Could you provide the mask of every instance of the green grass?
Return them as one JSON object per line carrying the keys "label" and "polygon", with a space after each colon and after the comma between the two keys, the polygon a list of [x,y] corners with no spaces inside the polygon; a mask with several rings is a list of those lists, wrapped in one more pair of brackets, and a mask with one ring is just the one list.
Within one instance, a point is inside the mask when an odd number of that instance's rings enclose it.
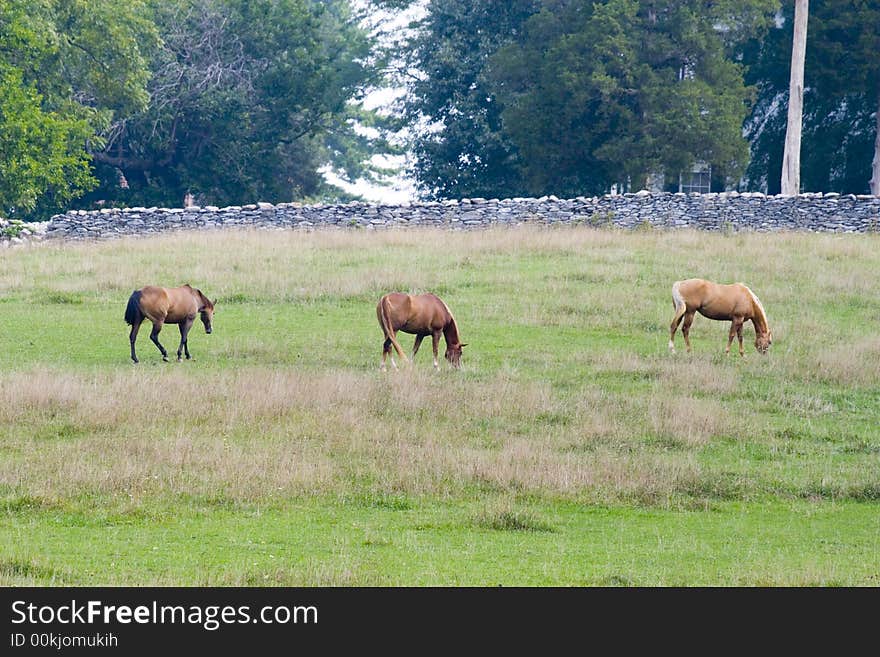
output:
{"label": "green grass", "polygon": [[[880,263],[878,236],[706,234],[687,231],[627,232],[580,227],[459,233],[438,231],[206,232],[92,244],[43,245],[0,252],[0,584],[511,585],[880,585],[880,299],[874,282]],[[754,351],[749,325],[745,358],[722,355],[728,325],[698,317],[691,332],[694,353],[667,354],[671,282],[693,276],[751,285],[767,309],[775,341],[767,358]],[[428,341],[409,370],[378,372],[382,341],[374,304],[390,290],[436,292],[452,307],[466,343],[463,371],[431,371]],[[130,364],[123,313],[130,291],[145,284],[178,285],[187,281],[218,301],[212,336],[195,326],[189,338],[194,362],[162,363],[145,326],[138,341],[139,366]],[[171,354],[177,349],[177,327],[167,326],[159,336]]]}
{"label": "green grass", "polygon": [[0,527],[9,540],[0,563],[0,578],[20,584],[93,585],[136,581],[165,585],[516,585],[637,586],[774,585],[821,586],[878,584],[876,507],[860,504],[767,503],[758,505],[726,503],[710,511],[596,507],[569,503],[524,503],[532,522],[540,522],[538,529],[501,520],[490,526],[480,502],[433,500],[415,501],[410,509],[398,510],[344,501],[292,501],[282,509],[238,508],[203,508],[190,504],[168,510],[166,518],[147,518],[135,515],[72,514],[50,509],[30,514],[23,518],[5,517]]}

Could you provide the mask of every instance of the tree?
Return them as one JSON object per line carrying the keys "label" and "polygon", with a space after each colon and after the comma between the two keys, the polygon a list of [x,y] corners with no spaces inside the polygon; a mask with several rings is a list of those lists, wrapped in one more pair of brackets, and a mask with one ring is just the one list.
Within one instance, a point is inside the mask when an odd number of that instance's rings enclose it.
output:
{"label": "tree", "polygon": [[84,120],[67,118],[42,108],[42,98],[31,85],[25,84],[21,71],[0,62],[0,215],[11,217],[26,217],[36,206],[41,196],[51,193],[58,203],[68,200],[87,189],[93,182],[89,169],[88,157],[83,147],[91,132],[89,125]]}
{"label": "tree", "polygon": [[569,195],[604,192],[613,183],[641,185],[648,173],[663,171],[676,177],[698,159],[708,162],[735,180],[748,161],[748,146],[740,131],[753,93],[744,83],[742,67],[730,56],[749,31],[764,27],[775,2],[637,2],[633,0],[610,0],[595,3],[566,0],[544,0],[542,10],[529,18],[515,41],[503,47],[490,59],[492,88],[502,106],[503,129],[520,154],[517,164],[529,193]]}
{"label": "tree", "polygon": [[143,106],[148,98],[144,86],[147,74],[140,48],[151,44],[150,26],[131,13],[140,5],[136,1],[121,9],[109,0],[78,1],[74,0],[0,0],[0,213],[28,218],[45,215],[96,184],[89,172],[88,141],[98,141],[96,133],[117,110],[126,111]]}
{"label": "tree", "polygon": [[427,6],[427,16],[419,27],[418,37],[410,45],[411,55],[402,66],[409,93],[405,105],[406,116],[414,134],[409,144],[415,160],[412,171],[423,196],[430,198],[497,196],[515,196],[522,192],[523,186],[516,164],[517,152],[501,125],[501,110],[486,75],[486,65],[489,58],[501,46],[514,38],[524,21],[538,9],[540,4],[537,0],[513,0],[504,3],[466,0],[432,0]]}
{"label": "tree", "polygon": [[420,36],[414,42],[412,67],[418,78],[409,84],[408,117],[421,126],[413,140],[414,172],[425,197],[577,194],[606,191],[613,182],[640,186],[648,173],[664,171],[676,176],[696,159],[708,159],[720,173],[737,178],[749,156],[740,130],[753,92],[743,84],[742,67],[732,60],[738,46],[751,34],[765,26],[777,4],[774,0],[700,2],[613,0],[520,0],[508,3],[431,0]]}
{"label": "tree", "polygon": [[800,190],[800,161],[804,84],[804,66],[806,51],[809,4],[808,0],[796,0],[790,73],[788,116],[781,179],[781,193],[785,195],[797,195]]}
{"label": "tree", "polygon": [[346,1],[322,2],[308,0],[152,0],[152,16],[162,38],[162,46],[151,61],[150,104],[143,112],[121,117],[105,132],[105,142],[94,154],[102,184],[84,203],[100,198],[114,202],[178,205],[188,191],[205,203],[228,204],[264,200],[276,202],[313,197],[327,190],[318,168],[330,161],[352,176],[363,173],[376,141],[355,133],[352,122],[366,115],[349,104],[375,76],[371,38],[358,25]]}

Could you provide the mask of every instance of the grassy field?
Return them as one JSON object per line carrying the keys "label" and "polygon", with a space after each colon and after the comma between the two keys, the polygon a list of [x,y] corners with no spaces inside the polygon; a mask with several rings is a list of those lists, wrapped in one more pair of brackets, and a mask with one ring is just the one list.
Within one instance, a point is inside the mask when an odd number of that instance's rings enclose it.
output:
{"label": "grassy field", "polygon": [[[205,232],[91,244],[45,244],[0,252],[0,585],[859,585],[880,586],[880,235],[738,234],[522,227],[478,232],[431,231]],[[435,291],[453,308],[465,342],[464,370],[433,372],[427,341],[412,368],[380,373],[381,337],[374,306],[384,291]],[[766,306],[775,342],[766,358],[754,351],[751,324],[746,328],[747,356],[723,356],[728,325],[698,317],[692,330],[693,354],[667,352],[672,282],[692,276],[748,283]],[[139,365],[130,364],[123,313],[130,291],[145,284],[178,285],[187,281],[218,300],[212,336],[195,326],[189,340],[194,362],[164,363],[143,329],[138,342]],[[159,337],[170,352],[176,351],[179,333],[169,325]]]}

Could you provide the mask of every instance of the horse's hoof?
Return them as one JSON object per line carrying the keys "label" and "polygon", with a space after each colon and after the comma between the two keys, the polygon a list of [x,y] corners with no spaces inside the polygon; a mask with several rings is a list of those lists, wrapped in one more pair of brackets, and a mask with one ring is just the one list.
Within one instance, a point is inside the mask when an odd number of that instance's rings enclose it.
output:
{"label": "horse's hoof", "polygon": [[177,360],[178,363],[181,363],[183,359],[180,357],[178,357]]}
{"label": "horse's hoof", "polygon": [[163,356],[162,358],[163,362],[169,362],[169,358],[168,360],[167,356]]}
{"label": "horse's hoof", "polygon": [[139,360],[137,359],[132,359],[133,364],[138,364],[139,362]]}

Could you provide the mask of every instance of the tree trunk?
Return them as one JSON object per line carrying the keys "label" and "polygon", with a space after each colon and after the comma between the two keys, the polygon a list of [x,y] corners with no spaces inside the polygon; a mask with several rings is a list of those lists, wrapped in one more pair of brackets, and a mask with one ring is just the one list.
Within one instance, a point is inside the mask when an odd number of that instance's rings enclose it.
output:
{"label": "tree trunk", "polygon": [[794,30],[790,74],[790,85],[787,127],[781,181],[781,194],[786,195],[797,195],[800,190],[800,159],[802,124],[804,81],[804,66],[806,46],[809,0],[796,0],[795,5]]}
{"label": "tree trunk", "polygon": [[880,196],[880,83],[878,83],[877,107],[876,118],[876,130],[874,148],[874,155],[872,163],[872,177],[870,183],[870,193],[875,196]]}

